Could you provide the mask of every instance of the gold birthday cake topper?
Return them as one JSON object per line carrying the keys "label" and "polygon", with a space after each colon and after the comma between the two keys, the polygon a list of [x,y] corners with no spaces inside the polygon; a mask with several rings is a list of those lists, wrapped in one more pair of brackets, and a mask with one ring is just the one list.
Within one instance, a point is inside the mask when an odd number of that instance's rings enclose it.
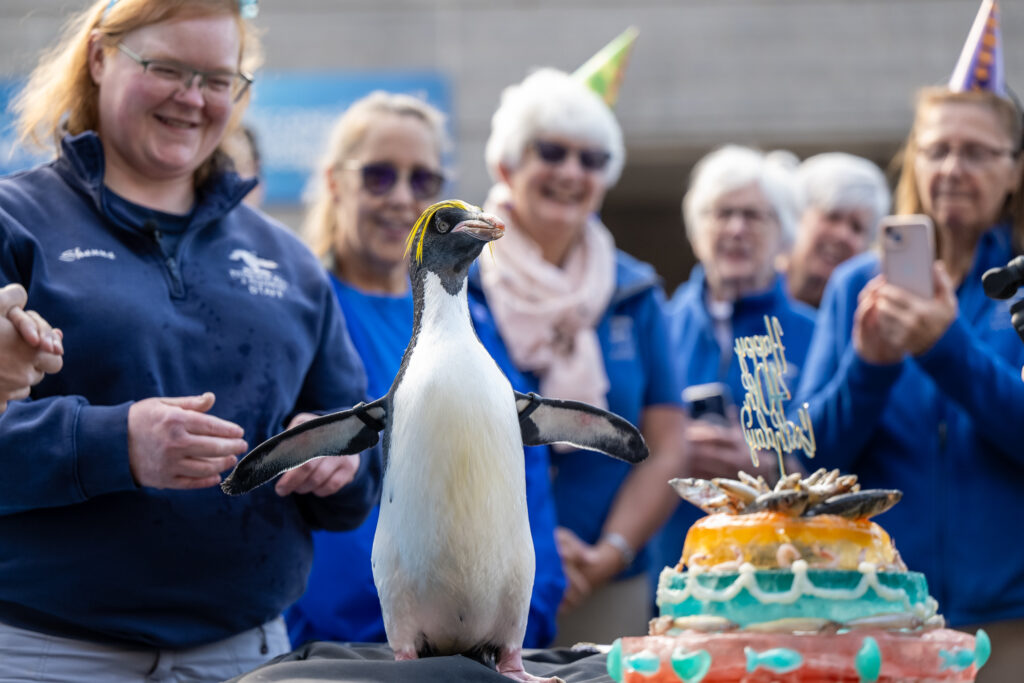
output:
{"label": "gold birthday cake topper", "polygon": [[798,410],[799,425],[787,419],[783,402],[792,399],[785,378],[787,367],[782,327],[777,318],[763,316],[767,334],[736,338],[734,348],[739,361],[742,385],[745,391],[744,401],[740,413],[740,423],[755,467],[759,465],[758,451],[774,451],[778,457],[780,476],[786,477],[782,454],[802,450],[809,459],[814,457],[816,446],[806,402]]}

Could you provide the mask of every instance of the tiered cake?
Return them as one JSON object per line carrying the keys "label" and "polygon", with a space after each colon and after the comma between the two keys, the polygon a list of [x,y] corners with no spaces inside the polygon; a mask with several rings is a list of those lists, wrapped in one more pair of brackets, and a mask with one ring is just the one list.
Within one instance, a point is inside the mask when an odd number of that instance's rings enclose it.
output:
{"label": "tiered cake", "polygon": [[806,682],[892,682],[971,681],[990,653],[989,639],[982,630],[975,636],[946,629],[922,574],[907,570],[887,533],[869,518],[892,507],[902,495],[896,490],[860,490],[855,476],[819,470],[805,479],[793,473],[770,489],[762,479],[740,473],[740,480],[681,479],[670,482],[680,495],[709,514],[688,530],[680,564],[662,571],[657,596],[660,616],[652,620],[649,636],[617,639],[608,658],[608,672],[619,683]]}

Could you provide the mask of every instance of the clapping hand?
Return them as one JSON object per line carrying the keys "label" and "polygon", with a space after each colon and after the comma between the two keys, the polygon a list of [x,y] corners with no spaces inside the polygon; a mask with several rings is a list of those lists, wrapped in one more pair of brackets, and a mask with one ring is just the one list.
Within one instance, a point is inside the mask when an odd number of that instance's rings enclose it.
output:
{"label": "clapping hand", "polygon": [[53,328],[37,312],[24,310],[28,296],[20,284],[10,284],[0,289],[0,412],[6,409],[7,401],[29,397],[30,387],[41,381],[44,375],[58,372],[63,366],[62,332]]}
{"label": "clapping hand", "polygon": [[213,407],[215,400],[214,393],[207,392],[199,396],[168,398],[151,398],[136,402],[129,408],[128,421],[129,461],[132,475],[138,485],[164,489],[196,489],[219,485],[221,473],[235,465],[238,456],[249,449],[243,438],[244,430],[237,424],[206,414]]}

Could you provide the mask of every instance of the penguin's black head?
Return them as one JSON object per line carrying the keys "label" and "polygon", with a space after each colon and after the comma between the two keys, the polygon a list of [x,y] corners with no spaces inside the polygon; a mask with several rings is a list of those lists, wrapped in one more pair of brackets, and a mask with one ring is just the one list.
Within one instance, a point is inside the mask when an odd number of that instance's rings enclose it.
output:
{"label": "penguin's black head", "polygon": [[447,200],[435,204],[426,209],[417,221],[407,239],[407,254],[411,254],[411,270],[427,269],[440,274],[464,275],[485,244],[501,237],[504,233],[504,225],[500,219],[460,200]]}

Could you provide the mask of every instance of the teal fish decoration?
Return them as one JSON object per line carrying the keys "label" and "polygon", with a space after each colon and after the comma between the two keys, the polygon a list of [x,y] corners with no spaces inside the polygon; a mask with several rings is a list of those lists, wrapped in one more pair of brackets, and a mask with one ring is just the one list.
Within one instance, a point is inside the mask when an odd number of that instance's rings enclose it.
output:
{"label": "teal fish decoration", "polygon": [[752,672],[761,667],[776,673],[787,673],[797,669],[803,664],[803,657],[799,652],[786,648],[773,648],[759,653],[749,646],[744,648],[747,661],[747,672]]}
{"label": "teal fish decoration", "polygon": [[975,653],[974,660],[977,669],[982,668],[987,662],[991,654],[991,643],[988,635],[983,629],[979,629],[976,633]]}
{"label": "teal fish decoration", "polygon": [[712,663],[712,658],[709,652],[704,649],[689,652],[677,647],[672,653],[670,661],[674,671],[684,683],[700,683],[708,672]]}
{"label": "teal fish decoration", "polygon": [[940,650],[939,654],[942,661],[940,671],[948,668],[960,671],[970,667],[974,662],[975,655],[972,650],[964,648],[956,648],[950,652],[946,650]]}
{"label": "teal fish decoration", "polygon": [[625,666],[644,675],[651,676],[657,673],[660,668],[660,661],[657,655],[647,649],[640,652],[626,657],[624,661]]}
{"label": "teal fish decoration", "polygon": [[855,658],[855,667],[860,679],[860,683],[874,683],[878,680],[880,673],[882,661],[881,652],[876,640],[871,637],[865,637],[861,648],[858,652]]}
{"label": "teal fish decoration", "polygon": [[613,644],[611,649],[608,654],[606,661],[607,670],[610,677],[617,683],[622,683],[623,679],[622,674],[622,646],[621,639],[616,639]]}

